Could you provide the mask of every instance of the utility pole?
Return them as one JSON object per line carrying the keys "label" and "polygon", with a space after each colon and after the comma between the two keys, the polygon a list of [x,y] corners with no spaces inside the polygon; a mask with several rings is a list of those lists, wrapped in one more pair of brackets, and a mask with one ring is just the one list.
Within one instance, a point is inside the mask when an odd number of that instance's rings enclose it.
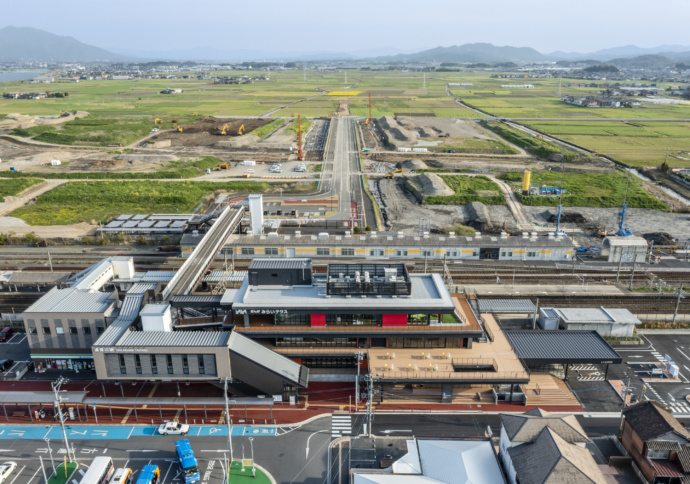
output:
{"label": "utility pole", "polygon": [[53,271],[52,260],[50,252],[48,252],[48,259],[51,272],[52,273]]}
{"label": "utility pole", "polygon": [[227,468],[229,469],[232,464],[233,458],[233,453],[231,436],[230,415],[229,411],[228,392],[228,376],[223,379],[224,383],[225,410],[225,416],[226,424],[228,435],[228,445],[230,456],[230,466]]}
{"label": "utility pole", "polygon": [[68,456],[69,461],[72,462],[76,461],[76,458],[70,450],[70,446],[68,440],[66,432],[64,420],[64,416],[61,405],[62,399],[59,394],[61,386],[69,381],[60,375],[58,380],[54,382],[51,382],[52,389],[54,393],[55,399],[54,405],[59,416],[59,419]]}
{"label": "utility pole", "polygon": [[364,352],[355,352],[355,356],[357,368],[356,384],[355,393],[355,408],[357,412],[360,400],[360,364],[364,357]]}
{"label": "utility pole", "polygon": [[368,406],[367,410],[368,420],[367,437],[370,438],[372,437],[373,410],[373,377],[370,372],[368,375]]}
{"label": "utility pole", "polygon": [[622,249],[620,255],[619,264],[618,264],[616,280],[616,285],[619,281],[620,273],[623,260],[623,256],[625,251],[626,250]]}
{"label": "utility pole", "polygon": [[629,291],[630,289],[631,291],[634,278],[636,267],[636,259],[633,259],[633,267],[631,273],[631,277],[629,283]]}
{"label": "utility pole", "polygon": [[676,301],[673,318],[672,322],[675,322],[678,312],[679,308],[680,300],[684,298],[683,293],[684,295],[683,287],[682,283],[681,283],[678,289]]}

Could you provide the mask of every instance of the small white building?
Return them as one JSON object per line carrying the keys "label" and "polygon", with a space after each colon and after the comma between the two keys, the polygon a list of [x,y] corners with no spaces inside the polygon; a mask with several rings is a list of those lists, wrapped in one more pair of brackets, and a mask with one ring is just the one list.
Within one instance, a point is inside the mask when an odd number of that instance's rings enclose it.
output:
{"label": "small white building", "polygon": [[598,308],[540,308],[539,313],[538,324],[544,330],[574,330],[597,331],[602,337],[633,337],[635,326],[641,324],[640,320],[627,309],[608,309],[602,307]]}
{"label": "small white building", "polygon": [[492,444],[490,440],[436,439],[416,439],[407,441],[408,453],[395,462],[388,469],[353,469],[351,483],[356,484],[473,484],[478,483],[505,484],[505,480]]}
{"label": "small white building", "polygon": [[648,250],[648,243],[644,238],[636,236],[610,236],[603,239],[601,256],[608,257],[608,262],[641,263],[645,262]]}

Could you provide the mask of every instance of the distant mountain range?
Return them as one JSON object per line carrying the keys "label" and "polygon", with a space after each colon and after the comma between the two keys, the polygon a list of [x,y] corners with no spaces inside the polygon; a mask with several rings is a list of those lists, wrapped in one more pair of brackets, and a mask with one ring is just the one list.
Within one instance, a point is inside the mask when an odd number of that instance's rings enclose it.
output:
{"label": "distant mountain range", "polygon": [[632,45],[611,48],[589,53],[555,52],[544,54],[530,47],[495,46],[489,43],[476,43],[445,47],[437,47],[417,52],[405,52],[400,49],[391,47],[373,48],[349,52],[310,51],[296,52],[265,52],[257,50],[228,50],[209,47],[198,47],[187,50],[148,51],[112,49],[120,52],[114,52],[86,44],[68,36],[60,36],[34,28],[10,26],[0,29],[0,61],[35,60],[39,61],[74,62],[104,61],[117,62],[140,62],[156,60],[241,62],[278,61],[356,60],[397,63],[407,62],[424,63],[498,63],[505,62],[526,63],[546,63],[562,60],[569,61],[592,60],[610,63],[621,67],[634,66],[658,67],[679,62],[690,62],[690,46],[674,45],[664,45],[652,48],[642,48]]}
{"label": "distant mountain range", "polygon": [[65,36],[59,36],[42,30],[26,27],[18,27],[8,26],[0,30],[0,61],[19,61],[24,60],[65,62],[110,61],[119,61],[126,60],[126,56],[110,52],[100,48],[83,43],[71,37]]}

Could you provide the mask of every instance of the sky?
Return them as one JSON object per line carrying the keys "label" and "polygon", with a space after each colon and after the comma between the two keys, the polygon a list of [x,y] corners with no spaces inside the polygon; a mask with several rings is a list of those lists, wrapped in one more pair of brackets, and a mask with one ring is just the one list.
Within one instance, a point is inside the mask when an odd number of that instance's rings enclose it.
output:
{"label": "sky", "polygon": [[301,52],[365,52],[371,49],[391,48],[408,53],[435,47],[478,42],[534,48],[543,53],[556,51],[585,52],[631,44],[644,47],[672,44],[690,45],[687,24],[690,14],[690,0],[518,0],[356,0],[340,1],[318,0],[250,0],[241,2],[237,0],[117,0],[113,1],[67,0],[57,3],[46,0],[32,0],[29,8],[25,2],[9,1],[3,2],[0,26],[34,27],[60,35],[69,35],[80,41],[117,52],[187,51],[196,48],[211,47],[220,50],[240,50],[278,53]]}

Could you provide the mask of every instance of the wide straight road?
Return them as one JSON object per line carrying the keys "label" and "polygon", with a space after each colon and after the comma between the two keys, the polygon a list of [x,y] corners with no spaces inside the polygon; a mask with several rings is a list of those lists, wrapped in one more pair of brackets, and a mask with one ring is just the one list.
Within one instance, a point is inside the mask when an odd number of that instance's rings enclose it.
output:
{"label": "wide straight road", "polygon": [[[142,467],[149,464],[157,465],[161,471],[161,484],[183,484],[175,458],[174,441],[188,437],[199,463],[201,474],[201,484],[219,484],[223,482],[224,458],[229,455],[227,436],[186,437],[172,436],[127,436],[123,434],[120,439],[100,438],[79,440],[73,437],[74,452],[82,470],[86,470],[94,457],[104,455],[112,457],[116,467],[129,467],[136,471],[135,478]],[[327,462],[327,447],[331,440],[330,417],[323,417],[301,427],[278,427],[273,434],[255,435],[250,443],[249,436],[233,436],[232,441],[234,459],[251,458],[253,448],[255,463],[272,474],[278,483],[321,483],[325,481]],[[57,435],[61,436],[46,442],[40,439],[24,439],[16,437],[17,431],[0,425],[0,463],[11,460],[17,462],[18,468],[10,477],[6,484],[43,484],[44,480],[39,458],[43,459],[47,475],[51,472],[51,453],[56,466],[67,455],[65,445],[58,428],[51,431],[50,436]],[[113,426],[104,426],[99,432],[112,432]],[[78,471],[72,484],[78,483],[83,474]],[[96,435],[100,430],[95,427],[87,435]]]}

